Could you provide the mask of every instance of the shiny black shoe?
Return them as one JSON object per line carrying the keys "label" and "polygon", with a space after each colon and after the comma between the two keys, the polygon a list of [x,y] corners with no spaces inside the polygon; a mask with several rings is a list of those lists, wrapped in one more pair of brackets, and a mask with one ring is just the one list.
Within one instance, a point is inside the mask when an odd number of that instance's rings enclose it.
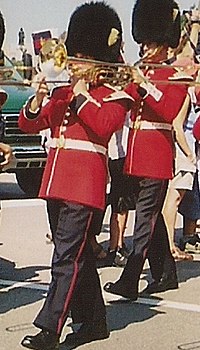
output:
{"label": "shiny black shoe", "polygon": [[33,336],[29,335],[25,336],[21,343],[21,345],[27,348],[37,350],[58,350],[59,348],[59,336],[58,336],[51,332],[42,330],[41,332]]}
{"label": "shiny black shoe", "polygon": [[82,325],[78,331],[67,335],[65,341],[64,340],[64,345],[68,346],[79,345],[92,342],[92,341],[101,340],[109,338],[110,332],[108,331],[106,321],[104,317],[102,320],[96,321],[92,323],[88,323],[82,324]]}
{"label": "shiny black shoe", "polygon": [[105,284],[103,288],[106,292],[113,294],[119,295],[125,298],[127,298],[133,301],[137,300],[138,296],[138,293],[133,293],[129,290],[128,290],[118,282],[115,283],[109,282]]}
{"label": "shiny black shoe", "polygon": [[125,267],[126,263],[127,263],[127,259],[123,254],[121,250],[123,248],[119,249],[116,252],[115,257],[113,262],[113,266],[118,267]]}
{"label": "shiny black shoe", "polygon": [[149,284],[148,285],[141,293],[140,295],[151,294],[155,293],[164,292],[168,290],[171,290],[178,289],[178,284],[177,277],[175,276],[163,276],[159,282],[157,282],[155,281]]}
{"label": "shiny black shoe", "polygon": [[116,255],[116,250],[111,251],[109,250],[108,249],[107,255],[105,259],[105,265],[109,267],[114,266],[114,262]]}
{"label": "shiny black shoe", "polygon": [[199,243],[200,243],[200,238],[199,234],[194,234],[192,235],[188,235],[184,236],[183,241],[184,239],[185,246],[188,242],[188,244],[196,246],[195,245]]}
{"label": "shiny black shoe", "polygon": [[124,242],[121,248],[119,248],[119,252],[125,257],[128,258],[130,254],[130,253],[125,243]]}
{"label": "shiny black shoe", "polygon": [[105,259],[105,266],[112,267],[123,267],[125,266],[127,262],[127,258],[121,253],[120,249],[116,249],[118,250],[109,251],[108,250],[107,255]]}

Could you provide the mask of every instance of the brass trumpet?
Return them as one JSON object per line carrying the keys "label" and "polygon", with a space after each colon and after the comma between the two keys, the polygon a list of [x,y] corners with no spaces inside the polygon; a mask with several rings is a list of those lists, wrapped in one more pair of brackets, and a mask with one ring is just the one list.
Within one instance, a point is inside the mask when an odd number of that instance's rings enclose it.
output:
{"label": "brass trumpet", "polygon": [[[90,59],[71,57],[67,55],[67,51],[65,45],[57,39],[48,39],[41,43],[42,46],[40,51],[39,62],[40,69],[47,76],[46,83],[58,84],[69,83],[74,76],[83,79],[87,82],[95,85],[99,85],[107,83],[121,90],[129,83],[133,80],[133,74],[136,69],[140,73],[139,69],[143,67],[160,68],[166,68],[167,65],[147,63],[143,63],[143,58],[132,65],[130,65],[119,63],[113,63],[94,60]],[[180,80],[154,81],[154,83],[167,84],[176,84],[199,85],[199,81],[194,81],[192,77],[187,76],[188,79]],[[3,76],[5,80],[0,78],[0,83],[2,85],[15,85],[15,81],[9,83],[9,79],[13,77],[9,75],[11,68],[8,73],[5,69]],[[65,70],[67,71],[69,79],[67,80],[60,79],[60,74]],[[180,79],[184,72],[185,67],[179,66],[172,66],[180,72]],[[29,85],[33,82],[38,83],[40,82],[36,80],[25,82],[20,83],[16,81],[16,85]],[[196,69],[200,69],[200,65],[196,64]],[[0,68],[0,76],[1,78],[1,72],[4,68]],[[145,81],[149,81],[147,78],[143,77]]]}
{"label": "brass trumpet", "polygon": [[52,63],[52,67],[51,67],[54,72],[52,72],[51,76],[55,76],[56,71],[58,74],[62,72],[66,68],[69,74],[69,79],[74,77],[83,79],[87,82],[97,85],[105,83],[108,83],[113,85],[122,87],[131,80],[132,72],[132,67],[125,65],[82,58],[70,57],[67,55],[67,51],[65,45],[61,43],[56,39],[50,39],[43,42],[40,54],[41,65],[41,69],[45,74],[44,67],[50,60]]}
{"label": "brass trumpet", "polygon": [[[50,59],[52,59],[54,64],[53,68],[57,73],[64,69],[67,69],[69,76],[69,80],[74,77],[85,80],[85,81],[94,85],[101,85],[106,83],[111,85],[120,90],[124,88],[129,83],[134,80],[134,73],[136,70],[144,82],[149,82],[149,79],[144,76],[140,68],[149,67],[153,69],[157,68],[161,69],[167,65],[148,62],[143,62],[144,57],[132,65],[126,65],[128,64],[106,62],[82,58],[68,57],[65,45],[61,43],[57,43],[52,51],[51,40],[45,42],[41,50],[41,55],[45,56],[45,62]],[[192,76],[188,75],[186,71],[192,68],[198,69],[197,65],[190,66],[177,65],[172,67],[177,71],[173,79],[165,81],[154,81],[155,83],[166,84],[174,84],[181,83],[179,84],[199,85],[198,81],[194,81]],[[42,54],[45,50],[45,55]]]}

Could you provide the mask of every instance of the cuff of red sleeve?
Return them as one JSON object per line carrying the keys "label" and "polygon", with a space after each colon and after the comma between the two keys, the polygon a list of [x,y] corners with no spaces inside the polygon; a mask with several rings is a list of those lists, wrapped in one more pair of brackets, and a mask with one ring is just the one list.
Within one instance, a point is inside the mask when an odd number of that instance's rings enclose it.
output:
{"label": "cuff of red sleeve", "polygon": [[41,107],[38,108],[34,111],[31,110],[31,102],[33,98],[31,98],[28,102],[25,107],[25,114],[28,120],[29,119],[36,119],[38,117],[39,113],[40,113]]}

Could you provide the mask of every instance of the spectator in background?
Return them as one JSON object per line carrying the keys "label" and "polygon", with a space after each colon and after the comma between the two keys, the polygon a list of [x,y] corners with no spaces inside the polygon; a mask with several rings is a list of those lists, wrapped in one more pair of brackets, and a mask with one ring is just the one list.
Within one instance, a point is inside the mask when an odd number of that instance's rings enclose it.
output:
{"label": "spectator in background", "polygon": [[[200,156],[199,158],[200,148],[199,144],[200,138],[200,120],[199,107],[197,106],[198,117],[193,127],[193,134],[196,140],[197,158],[197,171],[195,175],[193,190],[186,193],[185,197],[180,209],[180,212],[183,216],[184,221],[186,222],[185,226],[185,230],[182,242],[182,249],[184,249],[187,243],[196,247],[200,242],[200,234],[196,231],[198,226],[197,222],[200,218],[200,191],[199,182]],[[199,97],[199,92],[196,96]],[[197,90],[199,90],[198,88],[197,86]]]}
{"label": "spectator in background", "polygon": [[[195,139],[192,134],[192,129],[196,119],[197,115],[195,107],[197,103],[194,86],[188,89],[188,95],[178,116],[174,119],[173,126],[175,133],[175,170],[174,168],[175,177],[170,181],[163,209],[163,213],[168,232],[170,242],[170,246],[173,256],[177,260],[192,260],[193,256],[181,250],[175,241],[175,236],[174,238],[176,220],[179,207],[187,191],[192,191],[196,169]],[[188,22],[183,31],[184,35],[187,30],[186,40],[184,42],[180,41],[179,48],[174,53],[175,61],[171,64],[185,66],[185,70],[181,70],[181,74],[186,76],[190,74],[192,79],[196,73],[196,69],[189,69],[190,66],[194,66],[195,60],[195,47],[197,46],[198,42],[200,14],[198,10],[192,10],[191,13],[187,13],[187,18]]]}
{"label": "spectator in background", "polygon": [[103,221],[106,213],[106,208],[104,213],[99,213],[97,212],[92,221],[90,232],[93,249],[97,259],[101,260],[100,265],[101,267],[101,262],[105,266],[125,267],[129,253],[125,243],[124,234],[125,233],[129,210],[135,209],[135,204],[131,188],[132,186],[131,177],[124,174],[124,165],[126,153],[129,128],[130,126],[130,113],[127,114],[123,128],[114,133],[111,138],[108,145],[108,154],[109,158],[108,165],[110,177],[109,178],[107,200],[107,206],[111,205],[111,212],[109,222],[109,229],[110,235],[107,252],[103,249],[102,245],[97,242],[97,235],[100,234]]}
{"label": "spectator in background", "polygon": [[110,235],[109,246],[106,260],[108,265],[121,266],[125,266],[129,254],[125,243],[124,236],[129,210],[135,209],[133,200],[131,187],[132,187],[131,177],[124,174],[124,165],[127,149],[128,134],[130,125],[130,113],[128,113],[126,117],[125,123],[122,129],[113,134],[109,143],[108,153],[109,157],[109,162],[108,162],[110,177],[110,192],[108,196],[108,202],[111,206],[110,227]]}

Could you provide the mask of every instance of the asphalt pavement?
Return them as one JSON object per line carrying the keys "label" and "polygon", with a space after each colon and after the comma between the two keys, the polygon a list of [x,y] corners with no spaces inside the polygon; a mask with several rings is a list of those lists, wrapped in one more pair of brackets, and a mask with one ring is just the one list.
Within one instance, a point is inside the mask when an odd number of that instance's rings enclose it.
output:
{"label": "asphalt pavement", "polygon": [[[23,199],[14,181],[9,191],[15,190],[19,192],[13,200],[5,199],[1,201],[0,224],[0,350],[17,350],[24,349],[20,344],[22,338],[28,334],[35,334],[38,330],[32,325],[32,321],[42,305],[47,291],[50,278],[50,264],[53,246],[46,239],[46,234],[50,232],[46,212],[45,202],[37,199]],[[200,349],[200,250],[195,250],[193,262],[177,262],[179,289],[157,294],[148,298],[139,298],[137,302],[130,302],[122,298],[104,292],[107,311],[108,324],[110,331],[110,339],[94,342],[77,347],[77,349],[100,350],[184,350]],[[114,267],[103,267],[98,269],[102,285],[109,281],[115,281],[123,269]],[[108,245],[109,237],[109,208],[106,215],[99,240],[106,249]],[[126,233],[126,243],[131,247],[132,228],[134,223],[134,212],[130,212]],[[64,341],[67,333],[71,332],[71,320],[68,319],[61,338],[60,350],[70,350],[65,345]],[[144,288],[150,278],[148,263],[146,263],[140,282],[140,291]],[[179,229],[181,233],[181,223]]]}

